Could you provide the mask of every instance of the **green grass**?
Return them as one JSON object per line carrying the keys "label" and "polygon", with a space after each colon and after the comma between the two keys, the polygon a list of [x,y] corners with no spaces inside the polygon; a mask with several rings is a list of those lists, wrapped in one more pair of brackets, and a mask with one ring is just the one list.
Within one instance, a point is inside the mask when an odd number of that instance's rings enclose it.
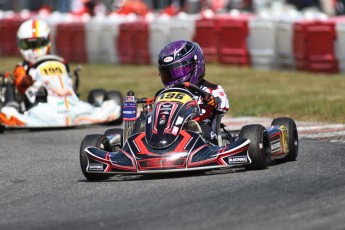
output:
{"label": "green grass", "polygon": [[[209,64],[206,68],[206,79],[212,82],[220,84],[224,87],[230,100],[231,108],[227,115],[236,116],[263,116],[267,117],[288,116],[296,120],[330,122],[345,123],[345,76],[338,74],[331,75],[282,70],[278,71],[266,71],[214,64]],[[147,66],[104,64],[82,64],[80,89],[82,98],[85,99],[89,90],[93,88],[115,89],[120,91],[125,95],[128,90],[133,90],[137,97],[150,97],[162,86],[156,66]],[[12,71],[14,66],[21,58],[8,58],[0,57],[0,71]],[[73,62],[71,66],[72,71],[78,66]]]}

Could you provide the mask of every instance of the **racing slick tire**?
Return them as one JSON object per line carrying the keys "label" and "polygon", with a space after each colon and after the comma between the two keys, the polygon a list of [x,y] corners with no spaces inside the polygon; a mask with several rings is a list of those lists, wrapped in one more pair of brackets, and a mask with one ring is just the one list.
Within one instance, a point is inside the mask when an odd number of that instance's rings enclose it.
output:
{"label": "racing slick tire", "polygon": [[250,140],[250,143],[248,151],[249,157],[251,158],[252,162],[251,164],[245,166],[246,169],[251,170],[258,170],[267,168],[269,162],[271,157],[271,150],[270,145],[269,136],[265,127],[261,125],[257,124],[252,124],[254,125],[249,125],[243,126],[240,132],[239,137],[241,138],[245,138]]}
{"label": "racing slick tire", "polygon": [[120,106],[121,110],[120,114],[121,114],[120,118],[114,121],[109,123],[111,125],[115,124],[113,125],[121,124],[123,120],[123,114],[122,110],[124,101],[123,102],[123,97],[120,91],[113,90],[111,91],[107,91],[106,94],[105,100],[113,100]]}
{"label": "racing slick tire", "polygon": [[[104,134],[108,139],[109,140],[112,147],[113,151],[117,151],[123,147],[123,129],[121,128],[112,128],[114,129],[110,129],[106,130]],[[113,138],[116,136],[117,136],[117,138]]]}
{"label": "racing slick tire", "polygon": [[276,118],[272,121],[272,125],[274,125],[285,126],[287,130],[287,139],[289,151],[287,156],[279,160],[288,161],[295,161],[298,155],[298,136],[297,127],[295,122],[293,119],[286,117],[282,117],[280,118]]}
{"label": "racing slick tire", "polygon": [[107,91],[106,94],[106,99],[108,100],[112,100],[116,101],[118,105],[122,108],[123,102],[123,97],[120,91],[114,90],[110,91]]}
{"label": "racing slick tire", "polygon": [[87,98],[87,102],[92,105],[96,107],[100,107],[106,98],[107,96],[107,92],[105,90],[101,89],[94,89],[90,91]]}
{"label": "racing slick tire", "polygon": [[89,161],[88,163],[88,158],[85,151],[85,148],[91,146],[107,151],[112,151],[112,148],[109,142],[109,141],[105,135],[97,134],[92,134],[84,137],[80,147],[80,162],[83,175],[90,181],[94,181],[105,180],[109,178],[110,176],[106,174],[96,173],[90,173],[86,171]]}

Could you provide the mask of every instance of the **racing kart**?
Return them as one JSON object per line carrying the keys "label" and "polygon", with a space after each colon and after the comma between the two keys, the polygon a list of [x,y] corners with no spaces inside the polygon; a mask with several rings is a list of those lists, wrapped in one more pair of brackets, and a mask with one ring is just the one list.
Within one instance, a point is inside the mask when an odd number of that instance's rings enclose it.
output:
{"label": "racing kart", "polygon": [[[51,55],[46,55],[35,62],[27,71],[32,77],[34,75],[35,82],[26,90],[24,98],[13,90],[14,88],[9,76],[2,74],[0,83],[0,127],[2,131],[6,128],[50,128],[71,127],[90,124],[109,123],[118,123],[122,122],[122,107],[123,99],[121,93],[115,90],[111,91],[106,91],[102,89],[95,89],[90,91],[87,98],[87,102],[80,100],[78,91],[79,83],[79,79],[78,70],[74,71],[74,77],[70,75],[68,67],[59,56]],[[10,86],[12,86],[13,95],[14,100],[6,103],[5,95],[11,92]]]}
{"label": "racing kart", "polygon": [[[246,125],[239,130],[228,130],[221,122],[222,114],[217,117],[217,128],[218,145],[207,141],[199,123],[202,113],[197,100],[207,97],[207,93],[195,85],[188,83],[179,83],[170,88],[166,88],[157,92],[154,98],[147,98],[135,99],[134,93],[130,91],[126,97],[123,109],[123,128],[108,129],[104,134],[91,134],[84,137],[80,149],[80,159],[81,169],[85,177],[89,180],[104,180],[115,174],[141,174],[178,172],[198,170],[207,170],[228,167],[241,167],[250,170],[266,169],[271,159],[282,161],[292,161],[296,159],[298,152],[298,135],[296,125],[293,119],[287,118],[277,118],[272,121],[271,127],[266,128],[259,124]],[[137,104],[144,104],[139,116],[137,116]]]}

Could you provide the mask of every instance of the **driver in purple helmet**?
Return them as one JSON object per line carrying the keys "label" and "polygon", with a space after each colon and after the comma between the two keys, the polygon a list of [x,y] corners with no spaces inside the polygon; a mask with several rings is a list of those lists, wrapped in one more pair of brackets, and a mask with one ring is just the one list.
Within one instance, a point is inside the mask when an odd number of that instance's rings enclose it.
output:
{"label": "driver in purple helmet", "polygon": [[223,87],[219,85],[211,83],[204,79],[205,73],[205,64],[203,52],[198,44],[194,42],[185,40],[178,40],[170,43],[163,47],[159,54],[158,61],[158,68],[161,79],[165,87],[168,87],[174,84],[179,83],[189,82],[198,86],[203,90],[209,94],[205,101],[198,101],[203,112],[203,119],[200,123],[200,125],[205,134],[206,139],[212,143],[217,144],[217,136],[215,132],[216,126],[216,119],[217,115],[226,113],[229,108],[229,101]]}

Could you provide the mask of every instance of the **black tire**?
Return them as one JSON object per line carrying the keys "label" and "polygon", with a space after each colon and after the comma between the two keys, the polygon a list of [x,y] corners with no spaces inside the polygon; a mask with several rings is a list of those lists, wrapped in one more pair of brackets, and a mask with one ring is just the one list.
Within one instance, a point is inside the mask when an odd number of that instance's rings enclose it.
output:
{"label": "black tire", "polygon": [[136,120],[134,124],[132,134],[143,132],[147,131],[146,130],[146,118],[145,116],[141,114]]}
{"label": "black tire", "polygon": [[282,117],[280,118],[276,118],[272,121],[272,125],[276,125],[285,126],[287,130],[287,137],[289,152],[287,156],[284,158],[279,160],[291,161],[295,161],[298,155],[298,136],[297,127],[295,122],[293,119],[286,117]]}
{"label": "black tire", "polygon": [[246,138],[250,140],[249,150],[248,148],[249,155],[252,161],[252,163],[248,165],[245,166],[246,169],[251,170],[258,170],[267,168],[271,155],[271,150],[270,146],[269,137],[266,128],[261,125],[257,124],[252,124],[254,125],[249,125],[243,126],[240,132],[239,137],[242,138]]}
{"label": "black tire", "polygon": [[114,90],[112,91],[107,91],[106,94],[107,95],[106,99],[108,100],[112,100],[116,101],[118,105],[122,107],[124,101],[122,100],[124,100],[122,95],[120,91]]}
{"label": "black tire", "polygon": [[99,107],[101,106],[104,101],[107,97],[107,92],[105,90],[101,89],[94,89],[90,91],[88,95],[87,102],[94,106]]}
{"label": "black tire", "polygon": [[118,143],[111,143],[112,149],[113,151],[117,151],[121,148],[123,147],[123,129],[121,128],[112,128],[114,129],[110,129],[106,130],[104,134],[106,137],[116,135],[120,135],[120,142]]}
{"label": "black tire", "polygon": [[111,151],[112,149],[106,136],[98,134],[92,134],[84,137],[80,147],[80,162],[82,171],[85,177],[90,181],[94,181],[105,180],[109,178],[110,176],[106,174],[96,173],[90,173],[86,171],[86,169],[88,165],[88,159],[85,150],[86,147],[91,146],[102,149],[106,151]]}
{"label": "black tire", "polygon": [[106,96],[105,100],[113,100],[120,106],[121,110],[120,114],[121,114],[120,118],[119,118],[116,120],[109,123],[108,125],[118,125],[122,123],[123,119],[123,111],[122,111],[124,100],[122,95],[120,91],[112,90],[114,91],[108,91],[106,92]]}

